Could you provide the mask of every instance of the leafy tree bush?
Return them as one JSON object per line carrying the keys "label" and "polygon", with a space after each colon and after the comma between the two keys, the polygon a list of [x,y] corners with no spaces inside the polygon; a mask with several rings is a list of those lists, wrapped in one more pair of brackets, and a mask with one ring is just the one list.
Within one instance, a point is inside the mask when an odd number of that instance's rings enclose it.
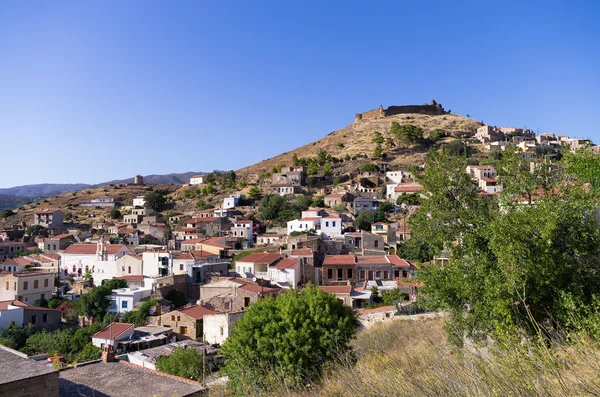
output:
{"label": "leafy tree bush", "polygon": [[376,164],[370,163],[366,163],[360,167],[360,171],[363,172],[378,172],[379,170],[378,166]]}
{"label": "leafy tree bush", "polygon": [[448,136],[448,134],[445,130],[439,129],[438,129],[431,131],[431,133],[429,135],[429,140],[433,142],[437,142],[439,140]]}
{"label": "leafy tree bush", "polygon": [[419,193],[406,193],[398,196],[397,201],[396,199],[396,204],[400,205],[403,204],[416,205],[420,205],[421,201],[421,198]]}
{"label": "leafy tree bush", "polygon": [[33,302],[33,306],[41,307],[46,308],[50,307],[49,306],[49,302],[46,299],[42,298],[43,299],[39,299]]}
{"label": "leafy tree bush", "polygon": [[404,259],[412,261],[425,262],[429,261],[433,259],[429,245],[417,238],[413,237],[408,240],[397,244],[397,250],[396,252],[398,256]]}
{"label": "leafy tree bush", "polygon": [[167,294],[165,298],[170,301],[172,302],[175,307],[179,307],[184,306],[187,302],[186,298],[185,293],[176,289],[173,289]]}
{"label": "leafy tree bush", "polygon": [[39,225],[31,225],[26,228],[26,234],[33,237],[38,236],[40,233],[44,228],[43,226]]}
{"label": "leafy tree bush", "polygon": [[372,142],[373,142],[379,145],[383,144],[385,139],[381,133],[377,131],[374,131],[374,136],[372,140]]}
{"label": "leafy tree bush", "polygon": [[350,342],[356,331],[355,313],[332,294],[325,293],[312,284],[301,292],[293,291],[275,297],[265,298],[251,305],[247,310],[244,317],[237,322],[232,333],[221,348],[226,358],[224,371],[229,377],[228,386],[236,393],[242,395],[261,394],[281,385],[291,389],[318,380],[321,376],[324,368],[350,354]]}
{"label": "leafy tree bush", "polygon": [[299,166],[300,164],[300,162],[296,154],[297,153],[294,153],[292,159],[292,165],[295,166]]}
{"label": "leafy tree bush", "polygon": [[404,143],[410,144],[422,142],[423,140],[423,129],[420,127],[411,124],[401,125],[397,122],[393,121],[390,128],[390,132],[395,135],[397,139]]}
{"label": "leafy tree bush", "polygon": [[318,173],[318,166],[316,162],[310,162],[308,165],[307,170],[307,174],[310,175],[314,175]]}
{"label": "leafy tree bush", "polygon": [[382,158],[384,155],[383,150],[381,144],[377,144],[372,154],[373,158]]}
{"label": "leafy tree bush", "polygon": [[197,208],[200,210],[204,210],[213,208],[213,206],[207,203],[203,199],[199,199],[197,202]]}
{"label": "leafy tree bush", "polygon": [[146,194],[144,198],[145,202],[145,206],[152,209],[157,212],[161,212],[164,208],[166,204],[166,200],[163,194],[159,192],[151,192]]}
{"label": "leafy tree bush", "polygon": [[331,165],[328,163],[326,164],[325,164],[323,168],[324,174],[327,177],[331,177],[333,173]]}
{"label": "leafy tree bush", "polygon": [[594,214],[597,209],[597,201],[593,193],[565,173],[554,173],[548,178],[544,167],[531,171],[526,160],[508,154],[496,171],[507,190],[499,197],[482,197],[464,170],[464,160],[441,153],[429,153],[423,174],[417,176],[430,196],[412,218],[411,226],[415,236],[428,243],[435,255],[445,248],[451,259],[443,265],[435,263],[421,268],[418,273],[425,285],[423,292],[427,297],[427,307],[447,310],[450,314],[449,324],[453,332],[449,336],[454,343],[461,344],[465,335],[477,341],[485,341],[489,335],[499,342],[525,337],[555,337],[557,332],[569,328],[572,317],[586,317],[581,308],[592,305],[600,295],[600,279],[597,274],[600,255],[600,234]]}
{"label": "leafy tree bush", "polygon": [[91,289],[88,293],[82,295],[79,301],[79,309],[80,313],[88,317],[96,319],[102,319],[106,313],[107,309],[110,304],[110,300],[106,299],[105,297],[111,294],[112,290],[127,287],[126,280],[114,279],[112,280],[105,280],[102,285]]}
{"label": "leafy tree bush", "polygon": [[1,212],[0,217],[5,218],[7,218],[14,215],[16,214],[11,210],[9,209],[6,209]]}
{"label": "leafy tree bush", "polygon": [[123,316],[122,321],[128,323],[134,323],[136,327],[144,325],[146,318],[149,316],[151,308],[157,305],[160,299],[151,299],[146,301],[135,310],[127,312]]}
{"label": "leafy tree bush", "polygon": [[48,307],[52,309],[55,309],[59,307],[62,302],[62,300],[57,298],[54,298],[48,302]]}
{"label": "leafy tree bush", "polygon": [[210,373],[210,369],[206,360],[203,360],[202,354],[196,350],[191,348],[176,348],[170,356],[160,356],[156,362],[156,368],[160,371],[184,378],[201,382],[203,374],[207,377]]}
{"label": "leafy tree bush", "polygon": [[282,197],[278,195],[272,195],[270,194],[263,197],[260,203],[260,208],[259,212],[262,219],[265,220],[273,220],[277,218],[281,209],[285,206],[286,200]]}
{"label": "leafy tree bush", "polygon": [[213,194],[218,190],[211,184],[205,184],[202,188],[202,192],[201,190],[202,195],[206,196],[207,195]]}
{"label": "leafy tree bush", "polygon": [[262,197],[262,193],[260,189],[256,186],[252,186],[248,191],[248,197],[252,200],[258,200]]}
{"label": "leafy tree bush", "polygon": [[336,146],[341,149],[342,149],[346,146],[341,142],[338,142]]}

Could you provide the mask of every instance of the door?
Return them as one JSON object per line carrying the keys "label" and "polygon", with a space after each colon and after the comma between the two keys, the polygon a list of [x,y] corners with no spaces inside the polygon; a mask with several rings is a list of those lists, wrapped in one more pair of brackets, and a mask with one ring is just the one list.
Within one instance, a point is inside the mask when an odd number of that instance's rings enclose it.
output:
{"label": "door", "polygon": [[188,335],[188,327],[184,326],[180,326],[180,334],[184,335]]}

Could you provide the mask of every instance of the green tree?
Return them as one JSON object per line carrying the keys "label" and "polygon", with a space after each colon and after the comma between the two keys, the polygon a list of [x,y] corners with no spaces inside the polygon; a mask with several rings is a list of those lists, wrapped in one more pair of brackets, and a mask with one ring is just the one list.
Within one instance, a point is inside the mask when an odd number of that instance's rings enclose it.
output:
{"label": "green tree", "polygon": [[366,163],[360,167],[360,171],[363,172],[378,172],[379,170],[378,166],[376,164],[370,163]]}
{"label": "green tree", "polygon": [[399,205],[403,204],[416,205],[420,205],[421,201],[421,197],[419,193],[406,193],[399,195],[395,203]]}
{"label": "green tree", "polygon": [[395,135],[397,139],[404,143],[409,144],[418,143],[423,141],[423,129],[420,127],[411,124],[401,125],[397,122],[393,121],[390,128],[390,132]]}
{"label": "green tree", "polygon": [[381,133],[377,131],[374,131],[374,136],[372,140],[372,142],[377,144],[379,145],[383,144],[385,139]]}
{"label": "green tree", "polygon": [[183,292],[176,289],[172,289],[164,298],[172,302],[175,307],[179,307],[184,306],[187,302],[186,296]]}
{"label": "green tree", "polygon": [[166,200],[163,194],[159,192],[149,192],[144,198],[145,202],[145,206],[152,209],[157,212],[161,212],[164,208],[166,204]]}
{"label": "green tree", "polygon": [[327,164],[325,164],[323,169],[325,177],[331,177],[333,173],[331,165],[328,162]]}
{"label": "green tree", "polygon": [[294,153],[292,159],[292,165],[295,166],[299,166],[300,164],[299,160],[296,154],[297,153]]}
{"label": "green tree", "polygon": [[[427,196],[418,212],[410,220],[415,237],[427,242],[434,255],[445,249],[451,257],[447,263],[434,263],[419,270],[419,275],[425,286],[422,291],[427,297],[425,302],[427,307],[449,311],[449,337],[452,342],[461,344],[465,336],[477,341],[485,341],[489,335],[499,342],[528,335],[534,337],[554,337],[554,331],[568,327],[573,316],[586,315],[579,309],[591,305],[600,294],[600,279],[597,272],[600,254],[600,234],[594,214],[598,204],[595,195],[564,173],[556,172],[539,187],[530,181],[531,170],[523,168],[516,157],[498,167],[499,177],[507,187],[507,192],[498,197],[481,196],[464,170],[464,159],[448,156],[442,153],[429,153],[424,172],[417,177],[423,185]],[[525,193],[533,190],[530,199]]]}
{"label": "green tree", "polygon": [[312,161],[308,164],[307,170],[307,174],[310,175],[314,175],[318,173],[318,166],[316,162]]}
{"label": "green tree", "polygon": [[207,195],[213,194],[218,190],[211,184],[207,184],[203,186],[202,191],[202,195],[206,196]]}
{"label": "green tree", "polygon": [[260,189],[256,186],[252,186],[248,191],[248,197],[252,200],[258,200],[262,197],[262,193]]}
{"label": "green tree", "polygon": [[111,219],[119,219],[121,217],[121,213],[118,209],[114,209],[110,211],[109,215]]}
{"label": "green tree", "polygon": [[59,307],[62,302],[62,300],[57,298],[52,298],[48,303],[48,307],[52,309],[55,309]]}
{"label": "green tree", "polygon": [[354,225],[357,230],[361,230],[370,231],[371,229],[371,225],[374,221],[374,213],[366,211],[360,211],[356,217],[355,218]]}
{"label": "green tree", "polygon": [[197,202],[197,208],[200,210],[204,210],[213,208],[213,206],[207,203],[203,199],[199,199]]}
{"label": "green tree", "polygon": [[278,195],[267,195],[262,198],[260,204],[260,208],[259,212],[262,219],[265,220],[273,220],[277,218],[280,212],[286,204],[286,200],[282,197]]}
{"label": "green tree", "polygon": [[133,323],[137,326],[143,326],[147,317],[149,316],[150,310],[160,302],[160,299],[150,299],[141,304],[136,310],[130,311],[124,314],[122,321],[128,323]]}
{"label": "green tree", "polygon": [[4,218],[5,219],[11,216],[15,215],[15,214],[12,210],[8,209],[6,209],[1,212],[0,217]]}
{"label": "green tree", "polygon": [[328,153],[324,150],[323,149],[319,149],[319,150],[317,153],[317,159],[318,165],[323,166],[328,162],[329,157]]}
{"label": "green tree", "polygon": [[229,376],[228,386],[237,394],[244,395],[260,394],[282,385],[290,389],[319,380],[325,367],[347,357],[351,352],[349,343],[356,331],[355,314],[332,294],[323,292],[316,286],[310,285],[300,293],[294,290],[276,297],[266,298],[253,304],[247,309],[243,318],[238,321],[232,333],[221,348],[226,360],[223,372]]}
{"label": "green tree", "polygon": [[203,373],[205,377],[210,374],[210,368],[208,367],[207,360],[203,358],[202,354],[196,350],[191,348],[176,348],[170,356],[160,356],[156,362],[156,368],[160,371],[184,378],[194,380],[200,382],[203,380]]}
{"label": "green tree", "polygon": [[33,306],[41,307],[46,308],[50,307],[49,306],[49,302],[46,299],[42,298],[33,302]]}
{"label": "green tree", "polygon": [[434,129],[429,135],[429,140],[433,142],[435,142],[449,135],[447,133],[445,130],[439,129]]}
{"label": "green tree", "polygon": [[41,234],[39,233],[44,230],[44,227],[40,225],[31,225],[26,228],[26,232],[25,233],[30,236],[35,237]]}
{"label": "green tree", "polygon": [[384,154],[381,144],[377,144],[373,152],[372,157],[375,158],[381,158],[385,155]]}

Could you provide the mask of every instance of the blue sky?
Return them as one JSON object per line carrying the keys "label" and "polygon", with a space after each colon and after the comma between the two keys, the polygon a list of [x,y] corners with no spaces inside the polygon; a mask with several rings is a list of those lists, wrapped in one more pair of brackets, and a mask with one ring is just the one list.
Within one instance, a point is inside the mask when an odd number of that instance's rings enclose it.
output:
{"label": "blue sky", "polygon": [[94,183],[141,174],[236,169],[306,144],[352,122],[354,114],[383,105],[420,104],[435,99],[448,109],[496,125],[523,126],[544,132],[550,131],[600,140],[598,121],[600,78],[600,4],[592,1],[430,1],[426,2],[286,1],[105,1],[91,2],[7,0],[0,2],[0,138],[3,144],[0,187],[37,183]]}

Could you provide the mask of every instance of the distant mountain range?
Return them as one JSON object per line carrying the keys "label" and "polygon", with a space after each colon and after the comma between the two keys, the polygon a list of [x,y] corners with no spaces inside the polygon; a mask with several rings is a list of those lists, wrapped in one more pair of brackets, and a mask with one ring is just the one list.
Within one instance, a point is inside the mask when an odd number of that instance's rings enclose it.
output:
{"label": "distant mountain range", "polygon": [[[49,197],[64,193],[79,191],[84,189],[97,187],[105,185],[116,184],[133,183],[133,177],[126,179],[110,181],[94,185],[80,183],[74,184],[38,184],[26,185],[8,188],[0,188],[0,208],[15,208],[4,203],[10,196],[25,198],[17,206],[23,202],[29,201],[35,197]],[[187,172],[185,173],[174,173],[163,175],[149,175],[143,176],[145,184],[181,184],[188,183],[191,176],[202,174],[202,172]]]}

